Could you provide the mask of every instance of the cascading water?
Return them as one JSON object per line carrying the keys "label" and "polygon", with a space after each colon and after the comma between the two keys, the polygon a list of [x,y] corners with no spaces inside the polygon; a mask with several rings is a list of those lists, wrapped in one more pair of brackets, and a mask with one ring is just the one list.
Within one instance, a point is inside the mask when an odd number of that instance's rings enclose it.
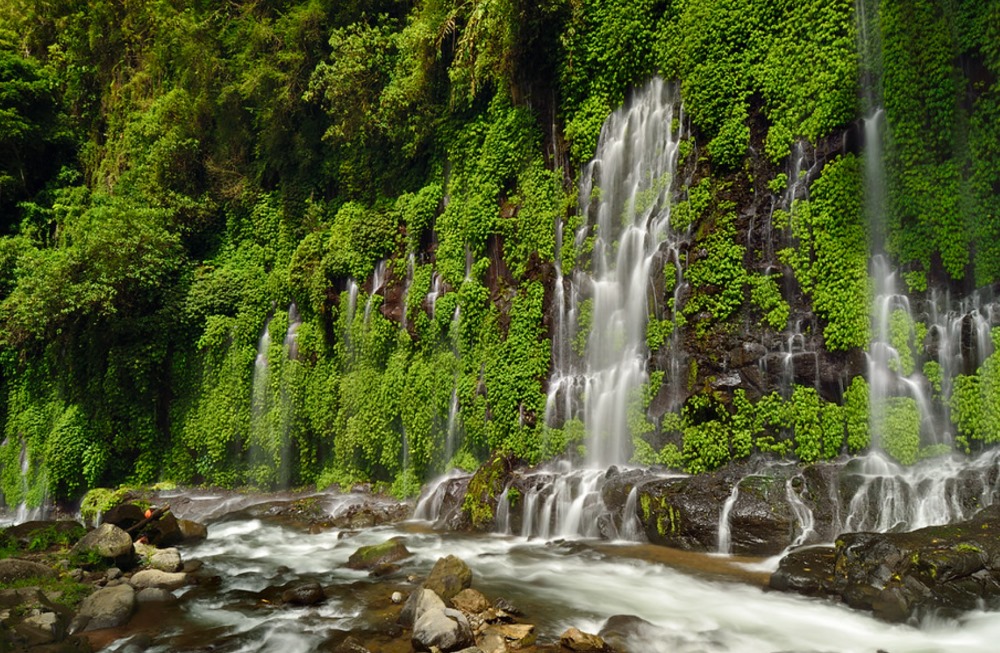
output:
{"label": "cascading water", "polygon": [[[546,412],[550,425],[573,418],[582,419],[587,433],[587,463],[598,467],[628,462],[632,449],[627,410],[637,401],[637,391],[645,381],[648,352],[645,339],[649,308],[650,271],[665,242],[676,238],[670,231],[670,199],[684,122],[677,91],[657,78],[633,97],[629,105],[613,113],[603,126],[595,159],[584,169],[580,191],[581,211],[596,227],[590,275],[578,269],[566,280],[557,252],[555,301],[557,310],[553,348],[553,369]],[[570,349],[584,296],[592,302],[589,314],[592,319],[584,361],[578,361]],[[582,245],[590,225],[584,225],[576,240]],[[562,240],[559,226],[556,243]]]}
{"label": "cascading water", "polygon": [[386,279],[387,262],[383,258],[377,265],[372,278],[371,287],[365,307],[364,316],[364,323],[367,330],[368,324],[369,326],[374,298],[378,291],[385,285]]}
{"label": "cascading water", "polygon": [[729,554],[731,551],[731,538],[730,517],[732,510],[736,503],[739,497],[739,483],[735,483],[731,493],[723,505],[720,515],[718,529],[718,552],[722,554]]}

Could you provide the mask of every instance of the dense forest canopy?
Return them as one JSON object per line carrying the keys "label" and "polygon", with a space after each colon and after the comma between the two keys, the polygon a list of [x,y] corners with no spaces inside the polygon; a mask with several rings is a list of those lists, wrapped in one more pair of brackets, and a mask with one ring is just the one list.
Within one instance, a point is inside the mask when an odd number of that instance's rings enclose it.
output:
{"label": "dense forest canopy", "polygon": [[[859,124],[862,80],[877,78],[888,124],[886,246],[914,294],[947,287],[958,293],[1000,282],[1000,5],[969,0],[883,0],[856,7],[854,0],[356,0],[6,0],[0,7],[0,392],[2,491],[7,504],[77,496],[90,486],[163,480],[262,487],[376,480],[405,495],[448,466],[468,467],[497,449],[532,462],[578,450],[585,425],[544,421],[551,341],[549,313],[557,254],[564,270],[587,265],[592,240],[573,237],[589,217],[579,214],[577,183],[608,115],[654,75],[678,82],[691,135],[681,149],[685,180],[673,180],[675,224],[693,234],[684,274],[691,291],[684,306],[667,306],[650,316],[650,378],[631,410],[637,462],[672,464],[696,473],[759,450],[811,460],[869,447],[868,390],[858,367],[834,391],[824,386],[720,388],[714,368],[741,329],[782,334],[796,310],[814,313],[814,335],[837,360],[854,359],[869,341],[868,227],[865,220]],[[934,397],[948,408],[960,449],[1000,440],[1000,363],[995,356],[957,378],[952,395]],[[887,411],[884,448],[904,463],[925,454],[905,399]],[[675,329],[693,353],[682,380],[684,405],[663,407],[664,368],[658,352]],[[878,62],[861,57],[856,12],[863,7],[880,15]],[[934,381],[933,361],[924,361],[919,324],[898,324],[899,348]],[[809,193],[786,201],[791,159],[810,151]],[[773,244],[761,244],[753,226],[760,215],[773,224]]]}

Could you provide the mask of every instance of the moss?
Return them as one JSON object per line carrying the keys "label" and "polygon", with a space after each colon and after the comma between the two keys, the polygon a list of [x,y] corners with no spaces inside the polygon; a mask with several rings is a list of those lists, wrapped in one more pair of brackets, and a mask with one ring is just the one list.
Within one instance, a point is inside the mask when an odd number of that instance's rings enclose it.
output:
{"label": "moss", "polygon": [[469,483],[467,491],[462,504],[462,509],[469,518],[474,529],[487,529],[493,525],[498,497],[503,492],[512,468],[512,461],[504,454],[496,453],[476,471]]}

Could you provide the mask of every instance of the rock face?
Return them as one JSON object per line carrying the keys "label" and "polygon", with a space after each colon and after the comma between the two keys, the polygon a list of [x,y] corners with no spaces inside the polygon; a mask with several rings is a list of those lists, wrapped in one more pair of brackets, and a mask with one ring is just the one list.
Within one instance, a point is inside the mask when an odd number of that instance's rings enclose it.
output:
{"label": "rock face", "polygon": [[955,525],[930,527],[906,533],[853,533],[840,536],[833,549],[796,551],[785,557],[770,581],[771,588],[813,595],[826,595],[841,599],[852,607],[871,611],[878,617],[891,622],[911,621],[930,613],[955,614],[985,605],[989,608],[1000,608],[1000,505],[981,510],[972,520]]}
{"label": "rock face", "polygon": [[400,538],[393,538],[380,544],[361,547],[350,555],[346,565],[349,569],[374,569],[381,566],[390,564],[409,557],[411,554]]}
{"label": "rock face", "polygon": [[444,600],[449,600],[463,590],[471,587],[472,579],[472,571],[465,562],[452,555],[437,560],[423,587],[432,590]]}
{"label": "rock face", "polygon": [[132,587],[126,584],[103,588],[98,590],[83,600],[70,628],[70,632],[80,632],[120,626],[128,622],[134,612],[136,604],[135,592]]}
{"label": "rock face", "polygon": [[133,552],[133,545],[131,537],[123,529],[108,523],[104,523],[83,537],[72,549],[73,554],[82,556],[95,555],[118,562],[128,562]]}

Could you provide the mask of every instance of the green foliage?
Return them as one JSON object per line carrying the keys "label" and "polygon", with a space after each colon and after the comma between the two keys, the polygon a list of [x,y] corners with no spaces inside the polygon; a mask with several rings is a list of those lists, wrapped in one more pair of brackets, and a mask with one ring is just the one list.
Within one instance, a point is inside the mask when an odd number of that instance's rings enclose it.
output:
{"label": "green foliage", "polygon": [[755,275],[748,275],[751,292],[751,300],[764,312],[764,320],[774,331],[783,331],[787,325],[790,313],[790,308],[788,304],[783,298],[777,283],[773,276]]}
{"label": "green foliage", "polygon": [[848,155],[834,160],[826,165],[820,178],[813,183],[809,201],[799,201],[794,204],[790,218],[792,235],[799,242],[795,250],[784,250],[782,260],[791,266],[803,290],[812,295],[814,311],[826,320],[823,331],[825,346],[833,351],[865,346],[868,340],[867,240],[862,208],[861,163],[854,155]]}
{"label": "green foliage", "polygon": [[911,465],[917,461],[920,448],[920,413],[915,400],[907,397],[892,397],[884,400],[884,405],[875,407],[874,420],[874,427],[879,439],[879,444],[884,451],[903,465]]}
{"label": "green foliage", "polygon": [[848,450],[852,453],[856,453],[869,447],[871,440],[869,425],[869,391],[868,386],[863,377],[859,376],[853,379],[844,394],[843,412],[845,421]]}
{"label": "green foliage", "polygon": [[684,315],[691,316],[706,313],[708,319],[700,319],[695,326],[695,332],[703,336],[714,323],[723,322],[738,311],[744,302],[747,273],[743,265],[745,247],[737,242],[736,215],[729,212],[731,206],[723,202],[715,221],[714,228],[701,243],[708,254],[691,262],[685,274],[694,291],[683,308]]}

